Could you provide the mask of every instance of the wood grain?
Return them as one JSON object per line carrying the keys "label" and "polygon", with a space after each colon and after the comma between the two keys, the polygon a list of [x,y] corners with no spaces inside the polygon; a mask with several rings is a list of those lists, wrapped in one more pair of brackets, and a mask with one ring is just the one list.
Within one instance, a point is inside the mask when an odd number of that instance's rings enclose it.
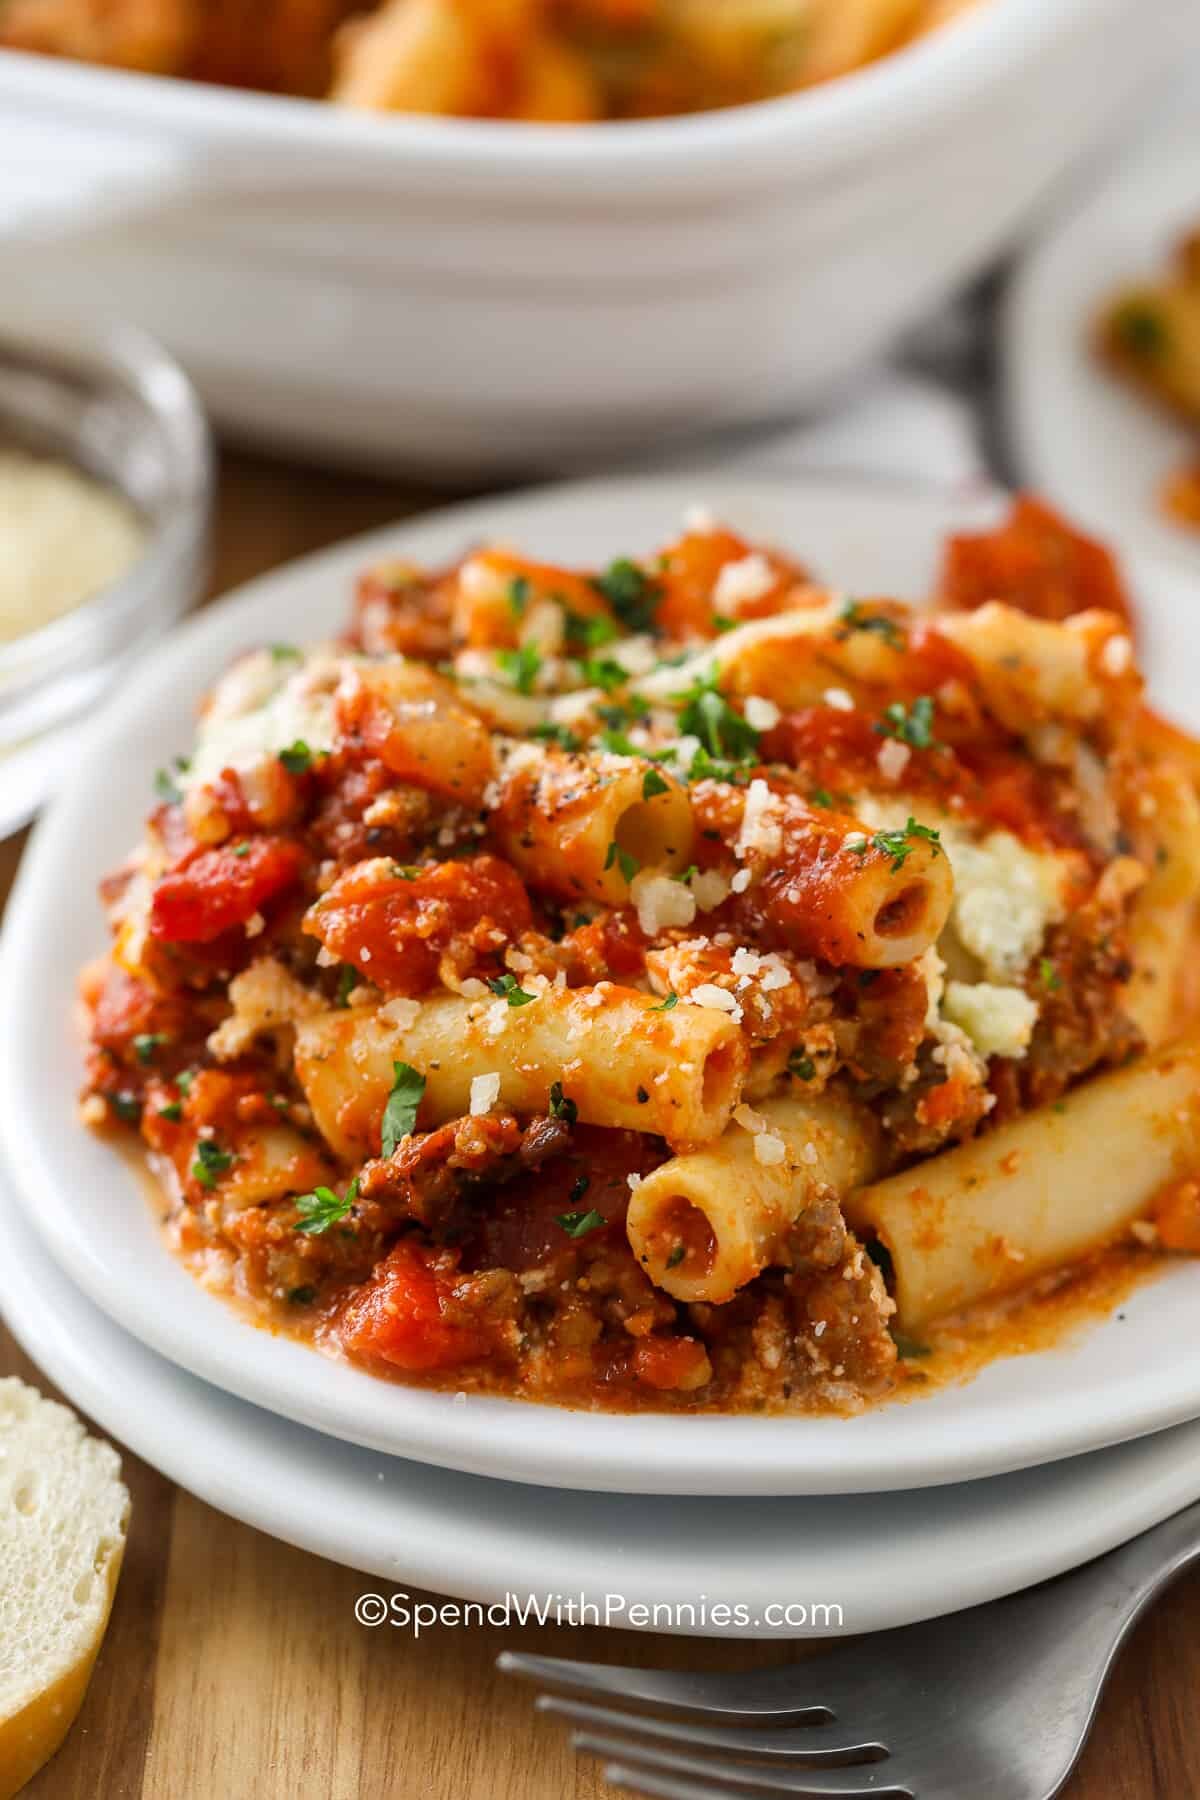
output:
{"label": "wood grain", "polygon": [[[592,1764],[573,1759],[562,1728],[534,1716],[529,1690],[493,1672],[498,1650],[515,1647],[602,1661],[705,1670],[765,1667],[801,1654],[795,1647],[712,1643],[588,1629],[433,1630],[420,1639],[387,1627],[372,1631],[354,1623],[353,1599],[374,1581],[279,1543],[218,1514],[124,1450],[125,1477],[135,1498],[130,1543],[110,1629],[79,1722],[58,1756],[26,1790],[29,1800],[605,1800],[612,1795]],[[1116,1671],[1100,1721],[1065,1800],[1200,1800],[1200,1575],[1181,1584],[1140,1628]],[[216,592],[307,550],[415,510],[428,499],[409,488],[311,473],[239,456],[223,463],[213,583]],[[17,1373],[53,1391],[0,1325],[0,1374]],[[0,893],[6,893],[21,850],[19,840],[0,846]]]}

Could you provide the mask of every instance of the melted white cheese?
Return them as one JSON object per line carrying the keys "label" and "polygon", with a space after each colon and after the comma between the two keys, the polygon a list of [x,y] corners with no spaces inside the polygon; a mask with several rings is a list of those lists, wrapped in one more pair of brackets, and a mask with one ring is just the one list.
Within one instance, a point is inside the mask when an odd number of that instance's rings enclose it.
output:
{"label": "melted white cheese", "polygon": [[330,645],[312,647],[301,655],[263,649],[241,657],[216,684],[202,718],[190,764],[180,783],[190,788],[213,781],[226,767],[245,774],[266,758],[303,742],[314,754],[331,751],[334,741],[334,694],[344,672],[358,659]]}

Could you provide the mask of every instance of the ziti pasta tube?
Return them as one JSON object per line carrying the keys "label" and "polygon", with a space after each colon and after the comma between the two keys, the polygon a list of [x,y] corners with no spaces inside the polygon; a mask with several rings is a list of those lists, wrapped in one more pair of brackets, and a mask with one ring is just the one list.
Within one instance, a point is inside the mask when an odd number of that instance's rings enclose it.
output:
{"label": "ziti pasta tube", "polygon": [[717,1143],[662,1164],[636,1186],[628,1209],[627,1230],[631,1248],[651,1280],[679,1301],[726,1302],[776,1258],[789,1227],[824,1187],[841,1194],[880,1168],[880,1137],[871,1113],[847,1099],[828,1093],[810,1100],[786,1098],[765,1102],[754,1119],[755,1130],[732,1123]]}
{"label": "ziti pasta tube", "polygon": [[533,752],[512,758],[502,778],[492,826],[506,856],[529,879],[563,899],[590,899],[618,907],[629,903],[629,883],[642,867],[671,873],[683,870],[690,861],[694,832],[688,793],[677,779],[652,762],[619,755],[578,756],[555,751]]}
{"label": "ziti pasta tube", "polygon": [[843,1207],[855,1230],[874,1232],[892,1256],[900,1325],[909,1332],[988,1295],[1013,1288],[1046,1269],[1067,1264],[1104,1245],[1141,1215],[1158,1188],[1200,1166],[1200,1040],[1193,1039],[1078,1087],[1054,1106],[1027,1113],[990,1133],[853,1194]]}
{"label": "ziti pasta tube", "polygon": [[585,1123],[657,1133],[674,1146],[703,1143],[720,1135],[738,1099],[747,1056],[741,1033],[727,1013],[686,1003],[666,1009],[650,995],[608,983],[576,990],[547,987],[527,998],[511,976],[506,993],[475,1000],[448,994],[331,1011],[298,1026],[295,1066],[320,1131],[343,1157],[378,1154],[380,1118],[393,1083],[393,1062],[406,1061],[426,1078],[420,1122],[431,1126],[469,1112],[474,1078],[499,1076],[498,1104],[522,1114],[545,1113],[556,1083]]}

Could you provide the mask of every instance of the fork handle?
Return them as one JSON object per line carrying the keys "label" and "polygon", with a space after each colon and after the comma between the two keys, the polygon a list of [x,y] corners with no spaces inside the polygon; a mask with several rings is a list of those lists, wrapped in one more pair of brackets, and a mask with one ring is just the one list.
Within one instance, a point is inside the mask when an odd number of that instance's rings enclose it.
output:
{"label": "fork handle", "polygon": [[1162,1592],[1200,1558],[1200,1505],[1199,1501],[1109,1553],[1058,1578],[995,1603],[991,1618],[1007,1617],[1009,1629],[1018,1640],[1025,1634],[1047,1647],[1056,1645],[1065,1669],[1090,1665],[1097,1649],[1104,1647],[1103,1659],[1095,1670],[1095,1695],[1100,1692],[1117,1654],[1140,1617]]}
{"label": "fork handle", "polygon": [[1113,1600],[1127,1612],[1127,1629],[1150,1603],[1191,1566],[1200,1563],[1200,1502],[1196,1502],[1115,1550],[1099,1562],[1086,1567],[1080,1574],[1103,1573]]}

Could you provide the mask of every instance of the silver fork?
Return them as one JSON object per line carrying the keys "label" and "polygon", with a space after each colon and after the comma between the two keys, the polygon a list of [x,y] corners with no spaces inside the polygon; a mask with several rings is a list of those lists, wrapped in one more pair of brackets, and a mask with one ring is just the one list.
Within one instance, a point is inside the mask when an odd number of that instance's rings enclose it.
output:
{"label": "silver fork", "polygon": [[951,1616],[837,1646],[810,1660],[751,1673],[719,1675],[646,1671],[507,1652],[497,1659],[500,1670],[582,1698],[538,1697],[538,1710],[581,1726],[572,1736],[576,1750],[608,1759],[604,1777],[614,1786],[664,1800],[752,1800],[752,1796],[835,1797],[857,1800],[1049,1800],[1061,1790],[1078,1760],[1118,1651],[1141,1613],[1189,1566],[1200,1561],[1199,1502],[1099,1560],[1045,1584]]}

